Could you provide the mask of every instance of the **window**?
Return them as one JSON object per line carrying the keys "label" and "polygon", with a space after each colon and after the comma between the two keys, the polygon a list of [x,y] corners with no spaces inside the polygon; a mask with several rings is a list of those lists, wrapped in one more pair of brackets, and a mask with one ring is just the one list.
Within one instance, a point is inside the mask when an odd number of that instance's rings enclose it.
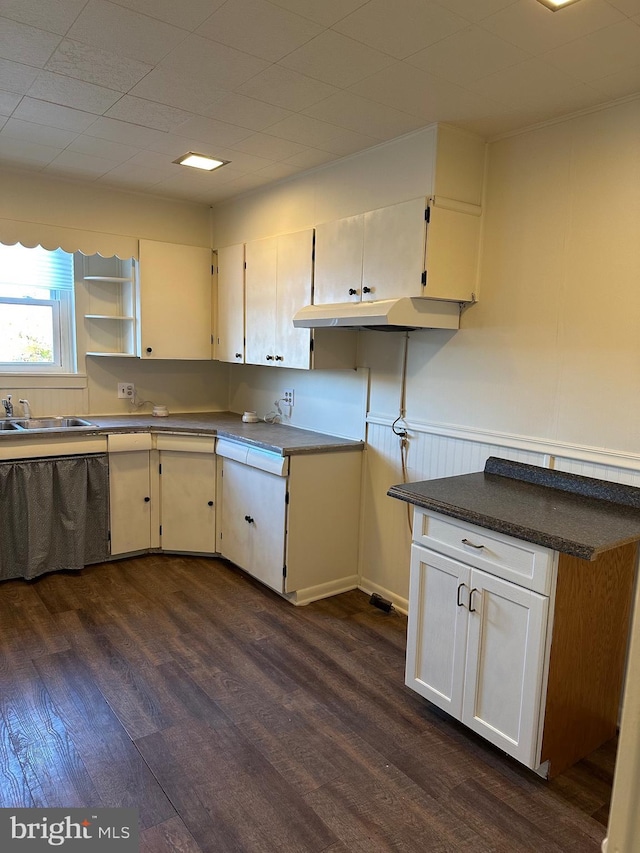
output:
{"label": "window", "polygon": [[41,247],[29,248],[18,244],[10,246],[0,244],[0,371],[4,373],[72,373],[76,370],[74,324],[74,290],[73,255],[61,249],[50,251]]}

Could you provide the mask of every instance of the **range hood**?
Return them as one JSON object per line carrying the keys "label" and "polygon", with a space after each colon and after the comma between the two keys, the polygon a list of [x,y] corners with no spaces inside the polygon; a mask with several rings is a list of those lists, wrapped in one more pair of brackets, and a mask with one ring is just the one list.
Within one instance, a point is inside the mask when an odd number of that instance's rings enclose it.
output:
{"label": "range hood", "polygon": [[395,299],[314,305],[308,305],[298,311],[293,317],[293,326],[299,328],[327,328],[368,329],[384,331],[402,331],[418,329],[444,329],[455,330],[459,329],[460,303],[419,297],[400,297]]}

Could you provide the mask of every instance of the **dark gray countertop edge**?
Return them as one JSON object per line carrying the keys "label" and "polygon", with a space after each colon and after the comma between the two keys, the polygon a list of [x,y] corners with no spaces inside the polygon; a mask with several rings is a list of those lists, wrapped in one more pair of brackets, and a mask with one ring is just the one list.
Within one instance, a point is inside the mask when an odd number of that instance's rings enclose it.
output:
{"label": "dark gray countertop edge", "polygon": [[[61,429],[51,429],[20,431],[16,430],[4,431],[0,435],[0,440],[16,438],[20,440],[63,436],[102,435],[127,432],[181,433],[195,435],[208,435],[235,441],[284,456],[333,452],[360,451],[364,450],[364,442],[350,439],[344,439],[317,432],[319,443],[313,443],[314,434],[304,429],[305,440],[300,443],[275,444],[243,433],[244,424],[239,423],[237,431],[227,425],[221,426],[196,422],[206,413],[180,413],[184,419],[194,418],[192,422],[183,424],[170,418],[168,422],[153,416],[133,416],[139,419],[136,423],[129,424],[123,423],[127,415],[82,416],[93,422],[93,426]],[[295,432],[300,428],[278,424],[277,427]],[[215,413],[211,413],[211,420],[215,420]],[[112,419],[118,423],[108,424]],[[222,416],[229,413],[217,413]]]}
{"label": "dark gray countertop edge", "polygon": [[[576,541],[570,540],[521,525],[516,525],[493,516],[484,515],[462,507],[441,502],[410,491],[407,485],[402,487],[394,486],[387,491],[389,496],[426,509],[491,530],[586,560],[591,561],[610,548],[598,549]],[[636,541],[636,536],[616,543],[616,547]]]}

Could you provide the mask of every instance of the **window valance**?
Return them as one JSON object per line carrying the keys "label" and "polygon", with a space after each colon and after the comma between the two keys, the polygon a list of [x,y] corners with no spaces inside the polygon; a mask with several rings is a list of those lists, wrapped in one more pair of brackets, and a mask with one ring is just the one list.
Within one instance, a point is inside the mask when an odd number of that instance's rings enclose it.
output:
{"label": "window valance", "polygon": [[121,235],[95,232],[41,223],[20,221],[0,218],[0,242],[8,246],[18,243],[31,248],[39,245],[51,251],[60,248],[69,253],[80,252],[85,255],[99,254],[104,257],[116,256],[121,259],[138,258],[138,238]]}

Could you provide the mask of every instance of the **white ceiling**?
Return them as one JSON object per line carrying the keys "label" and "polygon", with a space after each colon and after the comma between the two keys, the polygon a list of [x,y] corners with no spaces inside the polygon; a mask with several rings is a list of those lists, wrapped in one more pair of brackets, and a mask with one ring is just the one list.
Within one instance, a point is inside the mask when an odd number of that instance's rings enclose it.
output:
{"label": "white ceiling", "polygon": [[[0,165],[209,204],[389,140],[436,121],[448,122],[488,137],[640,92],[640,0],[584,0],[554,13],[532,0],[178,0],[0,0]],[[205,173],[178,166],[171,161],[190,150],[232,161],[217,172]]]}

